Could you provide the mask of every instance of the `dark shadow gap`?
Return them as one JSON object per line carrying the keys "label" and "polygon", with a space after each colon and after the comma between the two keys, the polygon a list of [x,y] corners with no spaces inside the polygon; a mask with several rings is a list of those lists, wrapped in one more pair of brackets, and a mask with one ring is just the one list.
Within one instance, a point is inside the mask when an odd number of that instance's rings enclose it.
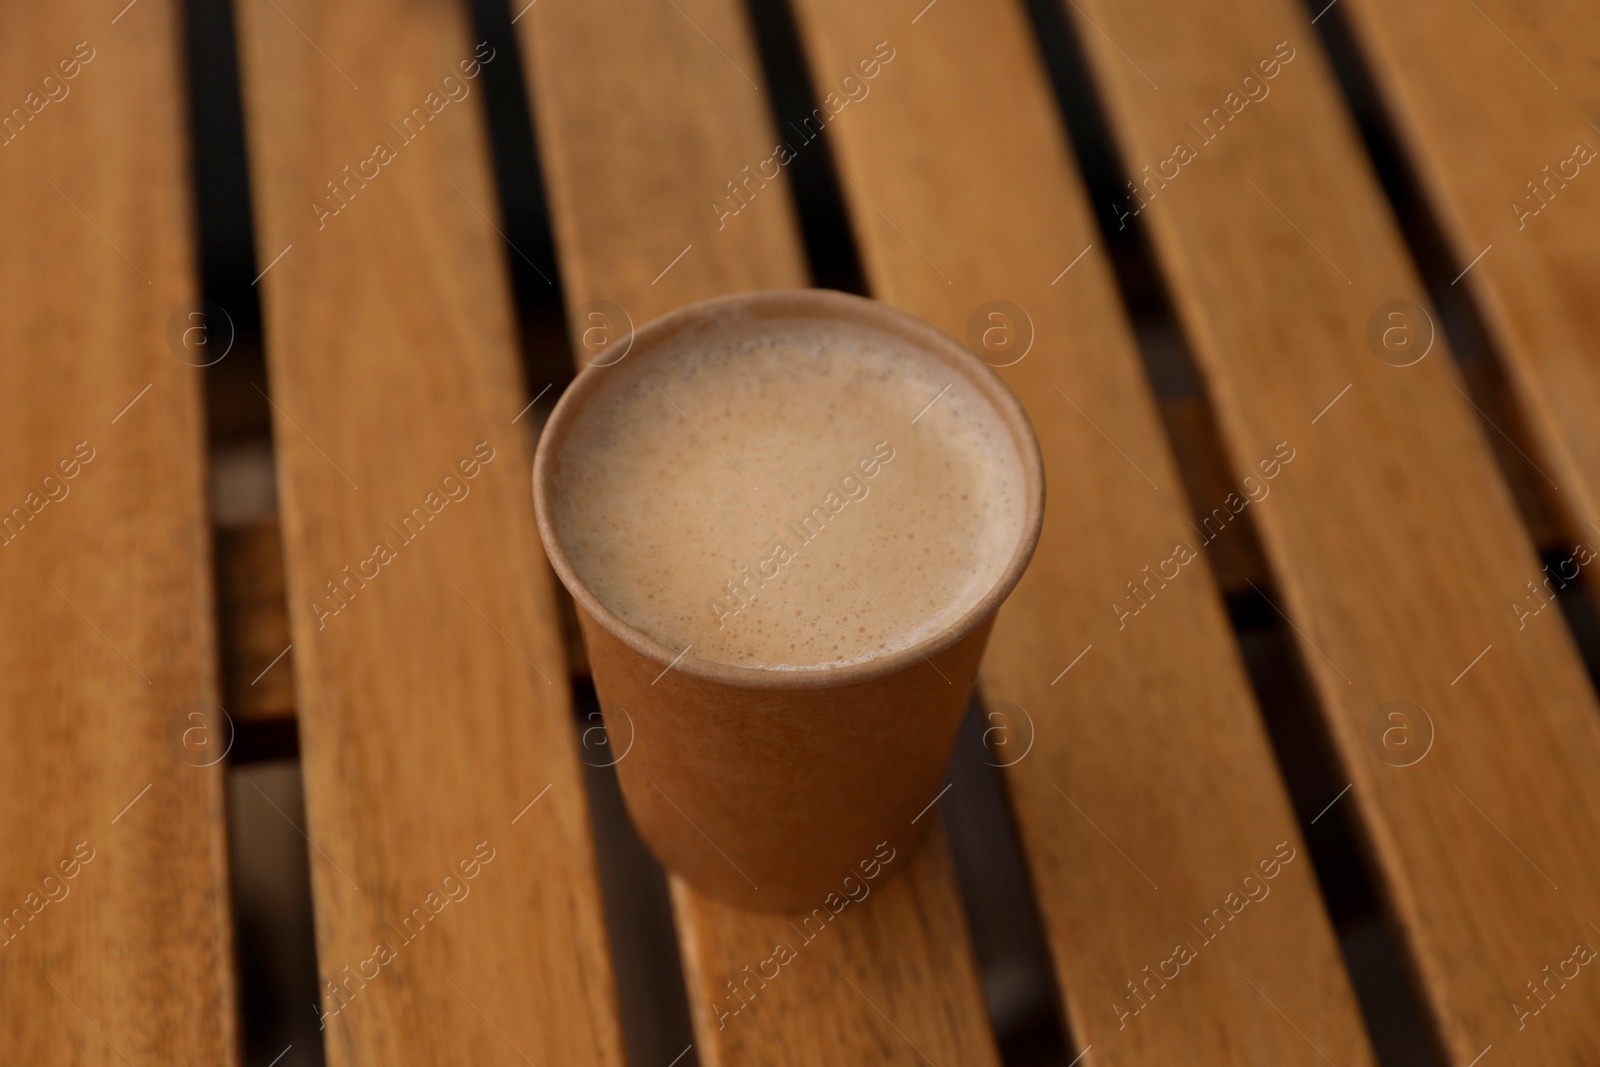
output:
{"label": "dark shadow gap", "polygon": [[999,767],[1015,762],[1031,743],[1031,725],[999,705],[989,710],[977,696],[968,709],[947,774],[949,792],[939,801],[990,1021],[1006,1067],[1043,1067],[1067,1063],[1073,1059],[1049,951],[1033,896],[1021,846]]}
{"label": "dark shadow gap", "polygon": [[184,6],[190,120],[192,135],[191,173],[195,192],[195,218],[201,297],[207,307],[194,309],[184,320],[182,350],[173,356],[207,368],[204,381],[208,435],[213,445],[271,437],[270,406],[252,384],[266,388],[259,295],[254,285],[257,263],[234,16],[232,4],[187,0]]}
{"label": "dark shadow gap", "polygon": [[229,754],[230,765],[235,768],[255,763],[278,761],[298,762],[300,754],[296,718],[290,717],[267,719],[234,718],[234,742]]}
{"label": "dark shadow gap", "polygon": [[195,193],[195,221],[202,306],[184,310],[180,347],[173,356],[205,369],[204,390],[208,434],[213,450],[246,441],[271,439],[270,406],[254,385],[266,386],[259,294],[253,283],[257,264],[233,5],[189,0],[185,4],[189,107],[192,136],[191,172]]}
{"label": "dark shadow gap", "polygon": [[184,5],[190,115],[193,134],[192,171],[195,185],[200,272],[205,299],[227,308],[240,335],[259,336],[261,328],[259,306],[252,283],[256,256],[233,9],[231,4],[188,0]]}
{"label": "dark shadow gap", "polygon": [[228,780],[229,846],[236,948],[239,967],[240,1027],[247,1067],[320,1067],[325,1061],[318,1007],[322,1002],[318,983],[308,850],[297,829],[306,825],[303,786],[297,759],[264,761],[230,769]]}
{"label": "dark shadow gap", "polygon": [[[262,346],[260,306],[255,288],[256,258],[234,18],[231,4],[188,0],[183,9],[198,269],[202,303],[173,310],[179,324],[172,356],[205,369],[203,390],[214,522],[269,520],[277,507],[271,488],[271,411],[263,393],[267,379]],[[295,720],[257,721],[238,720],[228,772],[229,868],[244,1062],[252,1067],[320,1067],[326,1060],[316,1011],[320,1002],[308,857],[291,817],[304,824],[304,802],[297,761],[298,745]],[[232,661],[240,620],[221,610],[217,619],[222,676],[241,667]],[[264,465],[266,490],[250,489],[264,480],[243,478],[244,489],[222,486],[217,479]]]}
{"label": "dark shadow gap", "polygon": [[471,0],[472,26],[476,40],[485,41],[494,49],[496,61],[483,67],[481,86],[491,165],[499,204],[502,258],[508,268],[519,328],[521,355],[529,398],[537,398],[535,415],[528,422],[538,428],[575,374],[573,354],[577,349],[569,337],[561,278],[555,249],[524,65],[506,0]]}
{"label": "dark shadow gap", "polygon": [[[1230,614],[1251,685],[1313,864],[1322,898],[1331,919],[1373,1047],[1381,1063],[1421,1067],[1444,1063],[1434,1047],[1425,1007],[1417,994],[1411,965],[1391,927],[1392,919],[1381,897],[1356,824],[1345,777],[1320,726],[1315,701],[1294,636],[1269,605],[1262,617],[1263,598],[1254,592],[1231,599]],[[1278,603],[1278,592],[1267,588],[1266,593]],[[1399,766],[1386,772],[1404,774]]]}
{"label": "dark shadow gap", "polygon": [[[1381,901],[1376,871],[1349,816],[1348,797],[1327,808],[1346,783],[1304,674],[1298,648],[1274,611],[1268,618],[1249,595],[1231,598],[1230,620],[1248,668],[1282,778],[1290,794],[1373,1046],[1383,1064],[1437,1063],[1436,1031],[1420,997],[1417,974]],[[1109,118],[1091,80],[1087,61],[1061,0],[1024,0],[1049,75],[1062,120],[1084,179],[1098,227],[1139,340],[1141,357],[1156,394],[1164,395],[1199,379],[1153,249],[1140,226],[1117,219],[1127,172],[1110,130]],[[1195,458],[1179,454],[1191,507],[1196,513],[1216,502],[1196,497],[1187,477]],[[1236,520],[1249,540],[1260,542],[1251,517],[1242,513]],[[1209,443],[1222,470],[1231,470],[1219,439]]]}
{"label": "dark shadow gap", "polygon": [[747,6],[765,78],[766,97],[779,140],[795,150],[795,158],[786,166],[798,212],[801,232],[814,286],[865,295],[867,290],[844,204],[826,128],[811,138],[803,137],[804,121],[820,108],[809,76],[792,11],[786,0],[750,0]]}
{"label": "dark shadow gap", "polygon": [[[1571,556],[1574,536],[1593,550],[1600,545],[1579,519],[1570,515],[1556,491],[1539,468],[1548,466],[1508,383],[1505,354],[1497,348],[1466,286],[1454,284],[1462,272],[1459,259],[1446,237],[1443,221],[1423,189],[1420,172],[1408,153],[1344,11],[1333,5],[1314,25],[1332,62],[1347,108],[1351,112],[1395,219],[1440,319],[1440,328],[1461,367],[1467,388],[1486,425],[1482,428],[1523,522],[1549,565]],[[1587,604],[1567,592],[1574,583],[1561,581],[1558,572],[1553,583],[1592,683],[1600,688],[1600,632],[1594,624],[1600,589],[1592,573],[1583,575],[1576,584],[1587,587]],[[1314,15],[1326,0],[1305,0]],[[1560,542],[1567,551],[1556,552],[1550,547]]]}
{"label": "dark shadow gap", "polygon": [[[1585,591],[1578,582],[1562,579],[1572,573],[1575,561],[1572,549],[1564,548],[1548,549],[1541,553],[1545,576],[1549,583],[1544,589],[1553,589],[1555,599],[1573,636],[1592,685],[1600,690],[1600,616],[1591,578],[1589,591]],[[1531,611],[1544,593],[1530,594],[1526,601]]]}
{"label": "dark shadow gap", "polygon": [[695,1042],[666,873],[639,839],[625,808],[615,769],[632,742],[630,725],[624,721],[614,739],[606,728],[595,691],[586,680],[573,683],[579,750],[583,761],[592,828],[628,1062],[634,1064],[674,1064],[678,1067],[697,1067],[698,1051],[685,1051]]}

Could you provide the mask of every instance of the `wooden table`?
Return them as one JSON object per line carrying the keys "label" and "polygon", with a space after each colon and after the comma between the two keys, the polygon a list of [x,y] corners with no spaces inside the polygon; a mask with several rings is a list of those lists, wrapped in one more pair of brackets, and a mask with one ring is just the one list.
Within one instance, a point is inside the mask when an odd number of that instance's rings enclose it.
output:
{"label": "wooden table", "polygon": [[[0,1064],[231,1064],[259,1058],[241,1009],[257,963],[234,918],[251,852],[226,782],[275,744],[300,759],[305,813],[278,812],[306,842],[319,982],[320,1042],[284,1064],[763,1063],[1363,1064],[1432,1058],[1459,1067],[1600,1062],[1600,708],[1585,664],[1600,488],[1600,8],[1574,0],[1295,4],[1290,0],[993,2],[800,0],[751,12],[734,0],[445,2],[252,0],[185,13],[173,0],[92,0],[0,10],[0,346],[4,769],[0,777]],[[799,935],[785,917],[741,913],[670,885],[682,983],[642,965],[636,885],[597,852],[584,663],[534,531],[528,472],[535,432],[576,361],[611,359],[633,325],[705,296],[818,282],[856,289],[915,313],[979,347],[1029,408],[1049,467],[1050,507],[1035,563],[1000,618],[979,680],[989,748],[964,749],[929,844],[769,980],[750,969]],[[994,950],[1033,931],[1047,974],[1043,1049],[1012,1039]],[[997,895],[964,815],[983,790],[988,756],[1025,875]],[[659,1055],[644,1003],[692,1020],[692,1047]],[[205,135],[240,93],[245,157]],[[1364,895],[1383,961],[1374,968],[1346,918]],[[1427,1035],[1415,1054],[1390,1034],[1396,1011]],[[480,471],[461,496],[444,479],[474,456]],[[229,261],[228,233],[253,234],[253,259]]]}

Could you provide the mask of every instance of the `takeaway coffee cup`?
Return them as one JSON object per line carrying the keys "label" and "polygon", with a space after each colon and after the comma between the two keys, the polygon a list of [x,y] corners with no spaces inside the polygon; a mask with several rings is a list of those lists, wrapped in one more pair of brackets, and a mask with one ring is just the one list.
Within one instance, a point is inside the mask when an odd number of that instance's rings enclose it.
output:
{"label": "takeaway coffee cup", "polygon": [[628,810],[646,844],[666,867],[707,893],[747,908],[778,911],[813,907],[876,858],[908,852],[933,818],[918,818],[937,794],[996,612],[1029,564],[1043,519],[1044,484],[1037,442],[1019,403],[994,372],[952,339],[905,313],[862,298],[824,291],[780,291],[727,297],[683,308],[641,328],[623,359],[582,371],[554,409],[536,453],[533,485],[539,528],[551,564],[574,599],[606,722],[633,741],[616,766]]}

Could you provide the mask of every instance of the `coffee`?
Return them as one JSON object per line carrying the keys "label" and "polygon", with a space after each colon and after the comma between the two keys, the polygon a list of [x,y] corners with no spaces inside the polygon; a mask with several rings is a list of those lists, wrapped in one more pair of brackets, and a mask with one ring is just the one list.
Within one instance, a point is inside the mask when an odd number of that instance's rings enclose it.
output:
{"label": "coffee", "polygon": [[573,417],[553,463],[554,524],[574,572],[606,608],[662,645],[707,661],[779,671],[830,669],[874,659],[948,630],[997,586],[1024,536],[1029,504],[1023,461],[1013,434],[971,377],[944,357],[865,320],[733,317],[679,333],[609,368]]}

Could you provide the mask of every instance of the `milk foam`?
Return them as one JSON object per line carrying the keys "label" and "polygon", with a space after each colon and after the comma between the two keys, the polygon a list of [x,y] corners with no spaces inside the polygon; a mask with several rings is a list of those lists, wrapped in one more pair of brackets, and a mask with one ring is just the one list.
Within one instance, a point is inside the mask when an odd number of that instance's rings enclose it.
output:
{"label": "milk foam", "polygon": [[995,586],[1021,539],[1027,499],[1016,443],[988,400],[963,375],[899,338],[862,323],[795,319],[718,323],[714,330],[686,330],[647,353],[614,365],[573,421],[556,461],[553,518],[573,569],[604,606],[663,645],[724,664],[780,670],[814,669],[860,662],[906,647],[947,627]]}

